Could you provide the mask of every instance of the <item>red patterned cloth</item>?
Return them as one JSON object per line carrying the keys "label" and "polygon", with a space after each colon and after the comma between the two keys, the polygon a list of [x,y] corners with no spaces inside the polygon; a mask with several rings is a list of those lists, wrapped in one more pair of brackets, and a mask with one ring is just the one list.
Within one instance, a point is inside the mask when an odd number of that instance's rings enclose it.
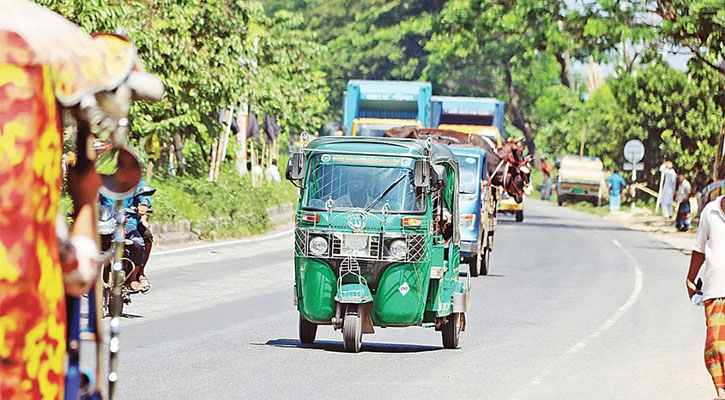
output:
{"label": "red patterned cloth", "polygon": [[707,328],[704,356],[706,365],[709,372],[712,377],[714,385],[718,388],[725,388],[725,298],[715,298],[717,299],[706,300],[704,304],[706,318]]}

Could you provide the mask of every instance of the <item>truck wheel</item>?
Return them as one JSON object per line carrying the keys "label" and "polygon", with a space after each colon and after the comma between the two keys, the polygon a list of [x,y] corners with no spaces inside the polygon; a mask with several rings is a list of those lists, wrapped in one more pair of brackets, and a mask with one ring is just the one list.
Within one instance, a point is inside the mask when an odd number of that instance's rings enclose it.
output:
{"label": "truck wheel", "polygon": [[361,319],[358,310],[358,305],[349,305],[343,322],[343,341],[344,349],[349,352],[359,352],[361,348],[362,338],[362,328]]}
{"label": "truck wheel", "polygon": [[468,264],[469,268],[469,276],[473,277],[477,277],[479,274],[479,268],[476,263],[476,257],[468,257],[464,259],[464,263]]}
{"label": "truck wheel", "polygon": [[515,214],[516,222],[522,222],[524,218],[524,215],[523,210],[517,210]]}
{"label": "truck wheel", "polygon": [[441,330],[442,334],[442,340],[444,348],[450,349],[454,349],[458,347],[459,341],[459,337],[461,329],[461,313],[451,313],[446,317],[447,323],[443,325]]}
{"label": "truck wheel", "polygon": [[317,329],[317,324],[308,321],[300,315],[299,318],[299,336],[301,343],[306,344],[312,344],[315,340]]}
{"label": "truck wheel", "polygon": [[558,196],[557,194],[557,202],[558,206],[562,206],[564,201],[564,200],[563,196]]}
{"label": "truck wheel", "polygon": [[487,246],[483,249],[484,253],[481,257],[482,258],[481,265],[481,266],[479,270],[481,276],[485,276],[488,275],[490,259],[490,255],[491,251]]}

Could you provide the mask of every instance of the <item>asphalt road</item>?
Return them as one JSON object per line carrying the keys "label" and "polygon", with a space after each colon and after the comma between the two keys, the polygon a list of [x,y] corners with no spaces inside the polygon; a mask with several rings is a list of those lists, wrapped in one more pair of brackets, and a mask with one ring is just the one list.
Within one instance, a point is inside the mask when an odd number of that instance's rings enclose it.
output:
{"label": "asphalt road", "polygon": [[688,304],[683,283],[689,257],[650,237],[565,208],[530,200],[523,223],[513,223],[513,217],[501,216],[489,276],[472,279],[472,309],[467,315],[467,327],[456,350],[442,349],[440,332],[419,327],[376,329],[375,335],[364,335],[361,354],[344,353],[341,332],[320,326],[315,345],[301,345],[297,336],[297,313],[293,305],[292,233],[288,232],[264,239],[159,251],[152,254],[147,271],[153,287],[147,295],[135,295],[122,321],[118,399],[334,398],[617,399],[708,399],[714,394],[702,357],[705,330],[703,309]]}

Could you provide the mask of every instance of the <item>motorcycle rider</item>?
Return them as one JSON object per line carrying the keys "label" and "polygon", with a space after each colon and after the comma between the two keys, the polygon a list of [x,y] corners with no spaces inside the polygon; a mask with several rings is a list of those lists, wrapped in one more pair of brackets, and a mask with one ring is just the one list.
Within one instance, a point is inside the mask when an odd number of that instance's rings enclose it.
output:
{"label": "motorcycle rider", "polygon": [[[127,278],[128,285],[135,292],[141,291],[146,293],[150,288],[150,284],[145,272],[145,265],[148,260],[153,243],[153,237],[148,220],[148,217],[152,202],[149,192],[151,188],[145,184],[143,177],[139,183],[135,192],[124,199],[123,204],[126,219],[124,227],[125,240],[125,244],[130,253],[129,257],[136,267],[134,269]],[[115,201],[99,193],[99,200],[101,205],[113,207]]]}

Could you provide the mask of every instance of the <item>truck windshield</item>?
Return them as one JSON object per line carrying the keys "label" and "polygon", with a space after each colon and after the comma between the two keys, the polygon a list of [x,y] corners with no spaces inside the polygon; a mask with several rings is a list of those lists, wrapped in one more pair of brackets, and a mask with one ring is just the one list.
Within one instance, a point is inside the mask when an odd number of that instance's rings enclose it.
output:
{"label": "truck windshield", "polygon": [[384,133],[388,130],[392,128],[399,127],[399,124],[370,123],[362,123],[357,125],[355,135],[358,136],[379,137],[383,137]]}
{"label": "truck windshield", "polygon": [[458,162],[460,178],[459,185],[459,193],[471,194],[475,193],[480,186],[480,178],[478,171],[478,166],[479,158],[471,156],[457,155],[456,158]]}
{"label": "truck windshield", "polygon": [[[419,212],[425,209],[422,193],[417,193],[413,184],[412,158],[405,158],[362,156],[348,156],[324,154],[314,156],[311,161],[303,206],[307,209],[325,210],[330,199],[333,210],[346,210],[358,208],[380,211],[386,205],[391,212]],[[350,162],[350,164],[337,164],[333,158]]]}

